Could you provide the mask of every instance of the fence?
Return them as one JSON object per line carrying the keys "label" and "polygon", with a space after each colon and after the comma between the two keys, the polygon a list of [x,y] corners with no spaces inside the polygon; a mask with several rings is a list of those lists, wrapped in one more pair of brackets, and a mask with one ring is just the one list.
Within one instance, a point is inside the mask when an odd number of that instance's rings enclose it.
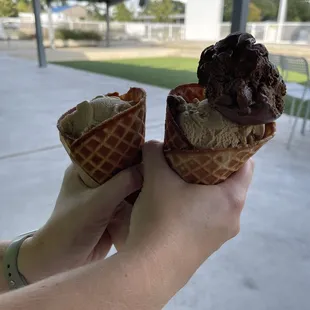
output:
{"label": "fence", "polygon": [[[281,24],[275,23],[264,22],[262,23],[247,23],[247,32],[251,33],[259,41],[265,43],[276,43],[291,44],[289,43],[298,44],[310,44],[310,23],[289,22]],[[224,37],[229,34],[230,30],[230,23],[223,23],[221,26],[220,37]]]}
{"label": "fence", "polygon": [[[139,23],[135,22],[127,23],[111,22],[111,39],[116,40],[135,39],[153,41],[181,41],[186,39],[185,34],[185,24],[167,24],[145,23]],[[260,23],[248,23],[247,27],[247,31],[255,36],[258,41],[265,43],[283,43],[306,44],[310,44],[310,23],[303,23],[289,22],[282,24],[264,22]],[[0,19],[0,40],[2,35],[2,39],[9,36],[12,39],[17,39],[33,37],[35,33],[34,21],[25,21],[18,19]],[[102,33],[104,39],[106,28],[106,23],[102,22],[80,21],[76,22],[72,21],[59,21],[54,23],[54,28],[58,28],[62,27],[71,29],[92,30]],[[224,37],[230,33],[230,23],[222,23],[220,27],[220,38]],[[47,22],[42,22],[43,32],[47,37],[48,27]],[[3,29],[1,32],[1,24]]]}
{"label": "fence", "polygon": [[[149,41],[179,41],[185,39],[185,29],[184,25],[172,24],[149,24],[132,22],[134,23],[126,23],[112,22],[110,26],[110,35],[112,40],[116,40],[137,39]],[[35,34],[35,25],[33,21],[25,21],[18,19],[5,19],[0,20],[0,39],[24,39],[33,37]],[[102,34],[104,40],[106,30],[106,22],[101,22],[79,21],[78,22],[70,21],[60,21],[53,24],[53,28],[63,28],[95,31]],[[48,32],[49,26],[47,22],[42,22],[43,35],[48,37]],[[1,33],[1,23],[4,30]]]}

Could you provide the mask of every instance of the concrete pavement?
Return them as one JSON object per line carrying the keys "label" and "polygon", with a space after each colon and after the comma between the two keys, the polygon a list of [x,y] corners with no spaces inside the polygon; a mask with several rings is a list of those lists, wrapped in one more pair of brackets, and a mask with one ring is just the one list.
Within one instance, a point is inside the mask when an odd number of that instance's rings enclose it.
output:
{"label": "concrete pavement", "polygon": [[[285,149],[290,124],[288,117],[282,116],[278,123],[278,133],[275,139],[263,148],[256,156],[256,169],[254,179],[242,217],[241,233],[207,261],[196,273],[186,286],[167,306],[166,310],[206,310],[210,309],[223,310],[289,310],[294,309],[309,310],[310,264],[310,197],[309,193],[310,175],[309,155],[310,151],[310,133],[303,137],[297,133],[291,152]],[[0,52],[0,174],[0,239],[11,238],[17,234],[37,228],[43,224],[51,212],[59,189],[63,173],[69,162],[68,156],[60,145],[56,128],[56,120],[62,113],[82,100],[115,90],[123,92],[133,85],[144,87],[148,93],[147,139],[162,139],[166,96],[167,90],[124,80],[51,65],[45,69],[39,69],[34,61],[12,58]]]}

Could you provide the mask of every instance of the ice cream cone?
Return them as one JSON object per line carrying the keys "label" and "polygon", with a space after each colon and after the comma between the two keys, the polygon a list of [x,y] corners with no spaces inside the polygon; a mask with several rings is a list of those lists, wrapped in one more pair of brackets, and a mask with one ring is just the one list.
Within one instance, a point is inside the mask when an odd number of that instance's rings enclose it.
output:
{"label": "ice cream cone", "polygon": [[[253,156],[261,147],[275,135],[276,128],[275,123],[266,124],[265,134],[263,138],[251,146],[239,148],[215,149],[201,149],[197,148],[190,143],[177,123],[174,116],[175,101],[168,97],[167,104],[165,128],[164,153],[166,159],[170,167],[185,181],[189,183],[212,185],[220,183],[227,179],[230,175],[239,170],[249,158]],[[178,95],[183,97],[188,103],[192,102],[196,98],[199,100],[205,100],[205,95],[204,88],[198,84],[188,84],[179,86],[170,92],[170,95]]]}
{"label": "ice cream cone", "polygon": [[[60,133],[60,139],[72,161],[78,168],[80,176],[84,183],[89,187],[96,187],[104,183],[119,172],[141,162],[141,149],[144,143],[145,135],[146,92],[140,88],[131,88],[126,94],[122,95],[118,93],[110,93],[105,96],[115,96],[125,101],[129,101],[133,102],[132,107],[125,110],[108,119],[76,139],[63,132],[60,122],[65,116],[74,112],[76,108],[70,110],[60,117],[57,124],[58,129]],[[137,195],[130,196],[132,202]]]}

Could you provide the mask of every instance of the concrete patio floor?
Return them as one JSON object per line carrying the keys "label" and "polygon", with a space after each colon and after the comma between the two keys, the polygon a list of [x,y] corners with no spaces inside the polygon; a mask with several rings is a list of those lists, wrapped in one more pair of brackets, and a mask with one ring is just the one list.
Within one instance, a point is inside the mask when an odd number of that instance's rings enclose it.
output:
{"label": "concrete patio floor", "polygon": [[[310,276],[310,132],[304,137],[297,132],[291,151],[287,151],[285,145],[291,125],[287,116],[282,116],[278,122],[278,133],[275,139],[263,148],[256,156],[256,169],[254,179],[242,217],[241,233],[207,261],[196,273],[188,284],[165,308],[169,310],[206,310],[211,309],[228,310],[308,310],[310,306],[309,296]],[[68,155],[60,145],[55,123],[62,113],[84,99],[89,99],[97,95],[112,91],[125,92],[132,85],[144,87],[148,94],[147,139],[163,139],[165,100],[168,90],[114,78],[51,65],[45,69],[39,69],[34,61],[12,58],[3,53],[0,56],[0,175],[0,195],[1,199],[0,216],[0,239],[13,237],[18,234],[37,228],[43,224],[51,213],[60,185],[64,170],[69,163]]]}

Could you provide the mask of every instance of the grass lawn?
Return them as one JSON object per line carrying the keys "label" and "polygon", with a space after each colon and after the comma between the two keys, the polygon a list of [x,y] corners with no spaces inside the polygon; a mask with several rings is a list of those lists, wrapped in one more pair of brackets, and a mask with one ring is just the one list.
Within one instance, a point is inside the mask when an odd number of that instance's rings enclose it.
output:
{"label": "grass lawn", "polygon": [[[198,60],[193,58],[167,57],[161,58],[124,59],[107,61],[80,61],[58,62],[55,64],[71,67],[77,69],[128,79],[134,81],[152,85],[171,89],[178,85],[197,81],[196,70],[197,70]],[[305,81],[305,76],[302,75],[295,72],[289,72],[288,77],[290,81],[300,82],[301,83]],[[285,109],[287,113],[290,109],[291,99],[287,97]]]}
{"label": "grass lawn", "polygon": [[166,88],[174,88],[175,86],[189,82],[197,82],[196,71],[198,63],[196,59],[188,58],[148,58],[146,59],[126,59],[106,61],[83,61],[61,62],[58,64],[74,68],[93,72],[122,78]]}

